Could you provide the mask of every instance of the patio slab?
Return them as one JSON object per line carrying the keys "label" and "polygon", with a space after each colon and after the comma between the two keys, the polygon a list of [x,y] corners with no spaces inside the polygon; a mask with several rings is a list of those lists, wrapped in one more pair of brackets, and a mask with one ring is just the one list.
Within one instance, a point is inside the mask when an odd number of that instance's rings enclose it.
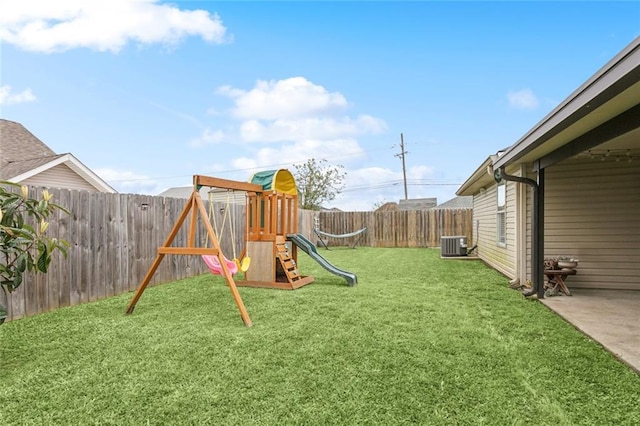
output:
{"label": "patio slab", "polygon": [[543,304],[597,342],[619,359],[640,374],[640,291],[622,290],[571,289],[572,296],[563,296],[547,297],[541,300]]}

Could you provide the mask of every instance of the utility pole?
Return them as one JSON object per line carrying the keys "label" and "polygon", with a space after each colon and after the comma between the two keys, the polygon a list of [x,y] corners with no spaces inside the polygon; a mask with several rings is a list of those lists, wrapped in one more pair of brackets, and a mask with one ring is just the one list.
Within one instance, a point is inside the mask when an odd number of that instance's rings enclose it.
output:
{"label": "utility pole", "polygon": [[408,199],[407,182],[406,173],[405,156],[408,152],[405,149],[403,135],[401,132],[400,137],[400,149],[401,149],[400,153],[393,155],[397,157],[401,158],[402,164],[403,177],[404,185],[404,199],[406,200]]}

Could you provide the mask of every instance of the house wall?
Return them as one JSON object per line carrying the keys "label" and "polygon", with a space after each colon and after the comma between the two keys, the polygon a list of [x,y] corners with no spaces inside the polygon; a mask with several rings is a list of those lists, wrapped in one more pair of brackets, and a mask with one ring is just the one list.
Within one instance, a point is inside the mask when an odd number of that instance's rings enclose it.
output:
{"label": "house wall", "polygon": [[[475,194],[473,200],[473,208],[474,244],[478,245],[477,251],[480,258],[486,263],[508,277],[513,278],[517,276],[517,264],[516,259],[519,252],[517,248],[517,210],[516,205],[519,192],[516,182],[506,182],[506,243],[503,247],[497,243],[497,184],[493,184],[485,189],[484,193]],[[519,175],[521,171],[507,169],[507,174]]]}
{"label": "house wall", "polygon": [[30,186],[54,188],[61,188],[73,190],[85,190],[97,193],[98,189],[91,185],[81,177],[64,164],[60,164],[20,182],[21,184]]}
{"label": "house wall", "polygon": [[[572,256],[579,258],[578,274],[567,279],[568,287],[585,288],[628,289],[640,290],[640,209],[640,162],[617,161],[611,158],[606,161],[593,160],[584,155],[549,167],[545,170],[545,257]],[[527,225],[530,231],[530,218]]]}

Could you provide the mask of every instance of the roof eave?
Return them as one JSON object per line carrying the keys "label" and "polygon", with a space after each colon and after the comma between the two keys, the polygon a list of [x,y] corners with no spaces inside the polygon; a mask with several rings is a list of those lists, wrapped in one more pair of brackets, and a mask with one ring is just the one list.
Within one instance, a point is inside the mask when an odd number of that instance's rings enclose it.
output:
{"label": "roof eave", "polygon": [[101,192],[116,193],[117,191],[109,185],[97,175],[84,165],[76,158],[72,154],[68,153],[68,154],[61,155],[53,160],[27,172],[11,178],[7,180],[18,182],[25,180],[61,164],[65,164],[66,165],[91,185]]}
{"label": "roof eave", "polygon": [[494,179],[487,170],[494,170],[491,168],[494,161],[499,157],[496,155],[492,155],[487,158],[474,172],[460,187],[456,192],[456,195],[461,196],[470,196],[478,193],[480,189],[493,183]]}
{"label": "roof eave", "polygon": [[541,145],[548,139],[550,134],[560,126],[565,128],[581,119],[591,111],[601,106],[631,86],[632,80],[624,85],[619,84],[623,77],[640,68],[640,37],[638,37],[597,72],[520,139],[508,149],[493,164],[494,168],[500,168],[516,162],[522,157],[536,147]]}

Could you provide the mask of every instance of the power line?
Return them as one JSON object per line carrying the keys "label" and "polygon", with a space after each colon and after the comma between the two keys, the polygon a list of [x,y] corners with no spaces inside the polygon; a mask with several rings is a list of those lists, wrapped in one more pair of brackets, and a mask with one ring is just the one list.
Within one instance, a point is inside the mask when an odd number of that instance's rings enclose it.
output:
{"label": "power line", "polygon": [[[401,180],[394,180],[390,181],[386,181],[369,184],[349,186],[343,189],[340,193],[359,191],[365,191],[389,188],[400,185],[403,181]],[[429,179],[407,179],[407,185],[414,186],[459,186],[461,183],[453,181]]]}
{"label": "power line", "polygon": [[[299,162],[290,162],[257,166],[253,167],[232,170],[216,171],[216,175],[249,171],[259,169],[265,169],[283,166],[294,166],[297,164],[303,164],[304,160]],[[194,175],[176,175],[172,176],[166,176],[133,178],[113,179],[107,180],[110,182],[133,182],[146,181],[159,180],[183,178],[190,178]],[[366,154],[366,152],[359,153],[337,157],[329,157],[327,161],[335,161],[340,159],[358,157]],[[372,150],[368,152],[374,152],[380,150]]]}

